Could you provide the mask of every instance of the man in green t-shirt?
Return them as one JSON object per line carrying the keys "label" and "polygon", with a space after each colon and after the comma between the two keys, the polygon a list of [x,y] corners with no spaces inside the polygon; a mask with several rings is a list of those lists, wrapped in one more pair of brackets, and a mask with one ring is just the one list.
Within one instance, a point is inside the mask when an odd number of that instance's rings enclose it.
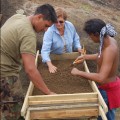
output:
{"label": "man in green t-shirt", "polygon": [[19,78],[19,73],[21,66],[21,59],[23,62],[24,68],[30,79],[36,87],[46,94],[54,94],[53,92],[48,89],[35,65],[36,44],[36,36],[35,32],[39,32],[45,30],[50,26],[57,21],[57,18],[54,9],[51,5],[47,4],[44,4],[36,9],[35,14],[27,17],[24,15],[18,14],[14,15],[6,21],[6,23],[2,26],[1,31],[1,66],[0,64],[1,70],[1,75],[0,84],[1,84],[0,88],[1,106],[2,104],[1,110],[2,120],[16,120],[19,118],[20,114],[21,105],[23,98],[23,94],[21,84]]}

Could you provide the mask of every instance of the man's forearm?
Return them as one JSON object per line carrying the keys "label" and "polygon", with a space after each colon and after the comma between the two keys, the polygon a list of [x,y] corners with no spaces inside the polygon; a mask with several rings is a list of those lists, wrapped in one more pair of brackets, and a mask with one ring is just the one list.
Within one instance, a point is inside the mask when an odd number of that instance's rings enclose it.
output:
{"label": "man's forearm", "polygon": [[21,54],[22,58],[26,73],[30,76],[29,77],[32,81],[35,86],[39,89],[46,94],[51,94],[51,92],[46,85],[43,80],[38,70],[37,71],[37,67],[35,65],[35,56],[34,56],[30,54],[23,53]]}
{"label": "man's forearm", "polygon": [[78,76],[81,76],[88,79],[92,81],[94,81],[98,83],[102,83],[102,80],[99,74],[95,73],[89,73],[81,71],[79,71],[78,74]]}
{"label": "man's forearm", "polygon": [[84,54],[84,59],[87,60],[97,60],[98,54],[94,54],[90,55],[86,54],[85,56]]}
{"label": "man's forearm", "polygon": [[35,86],[39,89],[46,94],[50,94],[51,92],[46,85],[43,80],[38,70],[37,69],[33,69],[35,70],[32,70],[28,73],[30,78]]}

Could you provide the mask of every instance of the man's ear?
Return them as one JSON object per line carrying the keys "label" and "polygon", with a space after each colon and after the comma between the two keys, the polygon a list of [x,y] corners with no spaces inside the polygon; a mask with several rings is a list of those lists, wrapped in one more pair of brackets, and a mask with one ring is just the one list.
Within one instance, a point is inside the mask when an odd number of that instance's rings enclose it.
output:
{"label": "man's ear", "polygon": [[38,14],[37,16],[40,20],[42,18],[43,20],[43,15],[42,14]]}
{"label": "man's ear", "polygon": [[43,15],[42,14],[38,14],[34,16],[38,19],[38,20],[43,19]]}

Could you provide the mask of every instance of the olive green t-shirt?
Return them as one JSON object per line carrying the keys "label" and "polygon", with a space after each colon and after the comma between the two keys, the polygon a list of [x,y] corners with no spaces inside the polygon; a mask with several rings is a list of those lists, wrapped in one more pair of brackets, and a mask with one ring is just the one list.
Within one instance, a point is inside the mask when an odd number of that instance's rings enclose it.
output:
{"label": "olive green t-shirt", "polygon": [[1,66],[1,77],[14,76],[18,76],[19,72],[21,68],[21,53],[26,53],[34,55],[36,54],[36,35],[32,25],[30,21],[25,15],[17,14],[7,20],[5,24],[2,26],[1,31]]}

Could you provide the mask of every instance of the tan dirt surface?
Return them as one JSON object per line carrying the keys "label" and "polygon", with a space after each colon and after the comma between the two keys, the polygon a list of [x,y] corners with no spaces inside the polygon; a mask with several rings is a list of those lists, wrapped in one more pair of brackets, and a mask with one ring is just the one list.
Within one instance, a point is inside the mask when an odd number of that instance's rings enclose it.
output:
{"label": "tan dirt surface", "polygon": [[[48,66],[47,68],[46,64],[39,64],[38,69],[40,72],[45,82],[50,89],[54,92],[58,94],[64,94],[81,93],[87,93],[92,92],[92,89],[87,79],[86,79],[76,76],[71,75],[71,71],[73,67],[72,67],[71,63],[72,65],[73,60],[62,60],[60,61],[53,61],[52,63],[58,68],[57,72],[53,74],[51,73],[49,73]],[[80,64],[75,66],[80,70],[84,71],[84,67],[83,64]],[[37,95],[41,92],[39,90],[35,89],[33,95]]]}

